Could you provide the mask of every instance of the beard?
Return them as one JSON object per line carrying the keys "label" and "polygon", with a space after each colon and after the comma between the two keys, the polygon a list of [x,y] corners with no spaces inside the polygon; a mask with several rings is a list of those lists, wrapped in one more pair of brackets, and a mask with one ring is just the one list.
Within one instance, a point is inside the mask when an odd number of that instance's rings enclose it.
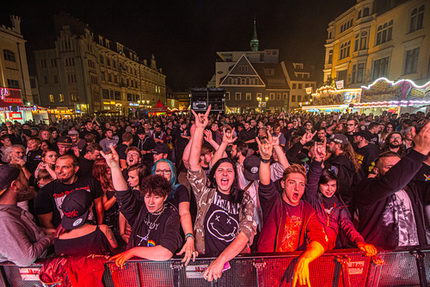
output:
{"label": "beard", "polygon": [[28,188],[23,188],[18,192],[17,197],[17,202],[19,202],[31,200],[35,198],[37,194],[34,188],[32,187],[26,187]]}
{"label": "beard", "polygon": [[389,142],[389,147],[393,149],[395,148],[399,148],[401,144],[399,142],[395,141],[390,143]]}

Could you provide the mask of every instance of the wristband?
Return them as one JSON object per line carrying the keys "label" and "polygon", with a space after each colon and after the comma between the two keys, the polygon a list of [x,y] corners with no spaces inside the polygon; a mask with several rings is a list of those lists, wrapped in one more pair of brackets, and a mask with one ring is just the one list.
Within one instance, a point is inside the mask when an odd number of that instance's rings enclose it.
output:
{"label": "wristband", "polygon": [[195,239],[194,235],[191,233],[187,233],[185,236],[185,240],[184,240],[185,242],[188,238],[192,237],[191,238]]}
{"label": "wristband", "polygon": [[260,161],[264,163],[270,163],[270,159],[266,159],[260,158]]}

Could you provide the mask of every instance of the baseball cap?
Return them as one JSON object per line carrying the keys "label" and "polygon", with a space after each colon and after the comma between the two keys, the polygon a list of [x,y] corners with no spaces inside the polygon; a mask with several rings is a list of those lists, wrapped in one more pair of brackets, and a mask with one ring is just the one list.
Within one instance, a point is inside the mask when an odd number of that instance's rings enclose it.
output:
{"label": "baseball cap", "polygon": [[155,154],[159,154],[163,153],[168,154],[169,152],[169,148],[167,144],[157,144],[153,150],[154,155]]}
{"label": "baseball cap", "polygon": [[333,141],[340,144],[345,144],[349,142],[347,137],[345,135],[341,134],[333,134],[329,139],[329,141]]}
{"label": "baseball cap", "polygon": [[61,138],[60,136],[57,142],[59,144],[68,145],[72,145],[72,141],[71,141],[70,137],[66,136],[62,136]]}
{"label": "baseball cap", "polygon": [[19,169],[12,165],[7,164],[5,165],[0,165],[0,196],[4,193],[14,180],[18,178],[20,171]]}
{"label": "baseball cap", "polygon": [[61,222],[62,226],[67,230],[71,230],[78,227],[83,225],[85,223],[89,213],[92,202],[89,192],[83,189],[79,189],[74,191],[66,196],[62,203],[61,208],[64,214]]}
{"label": "baseball cap", "polygon": [[243,164],[244,168],[243,172],[246,179],[250,181],[258,180],[259,178],[259,173],[260,159],[259,157],[255,155],[251,155],[251,156],[246,157]]}
{"label": "baseball cap", "polygon": [[79,132],[76,130],[69,130],[68,133],[69,137],[71,135],[79,135]]}
{"label": "baseball cap", "polygon": [[354,136],[360,136],[367,140],[368,141],[370,141],[372,139],[373,135],[366,129],[367,130],[361,130],[355,133],[354,132]]}

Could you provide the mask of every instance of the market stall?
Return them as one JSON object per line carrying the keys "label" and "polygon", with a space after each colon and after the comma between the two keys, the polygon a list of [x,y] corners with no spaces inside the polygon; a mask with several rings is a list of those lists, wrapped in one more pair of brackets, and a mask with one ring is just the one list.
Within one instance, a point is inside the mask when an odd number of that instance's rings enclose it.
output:
{"label": "market stall", "polygon": [[381,78],[374,81],[371,85],[362,87],[361,100],[360,102],[353,105],[354,108],[359,109],[360,113],[370,113],[379,114],[385,111],[391,111],[399,114],[407,112],[411,113],[415,113],[419,111],[426,112],[430,112],[430,81],[423,85],[417,85],[414,81],[406,79],[399,80],[395,82],[385,78]]}
{"label": "market stall", "polygon": [[301,110],[312,112],[321,112],[325,113],[338,112],[351,112],[354,104],[360,102],[361,93],[361,89],[338,89],[332,86],[323,86],[318,89],[313,93],[308,105],[302,105]]}
{"label": "market stall", "polygon": [[162,104],[160,100],[159,100],[156,105],[148,110],[148,116],[153,116],[164,115],[168,113],[169,111],[167,107]]}

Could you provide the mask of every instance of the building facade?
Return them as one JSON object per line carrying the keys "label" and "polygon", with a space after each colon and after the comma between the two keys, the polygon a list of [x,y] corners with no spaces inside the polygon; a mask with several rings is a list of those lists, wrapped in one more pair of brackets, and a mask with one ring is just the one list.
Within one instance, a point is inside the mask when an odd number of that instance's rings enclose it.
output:
{"label": "building facade", "polygon": [[225,103],[229,111],[236,112],[257,111],[264,110],[279,111],[287,109],[290,88],[287,82],[285,71],[282,67],[279,61],[279,50],[273,49],[259,50],[259,43],[256,30],[256,24],[254,20],[254,31],[253,36],[250,42],[250,51],[238,51],[216,52],[217,57],[215,67],[215,73],[207,87],[225,88],[226,92]]}
{"label": "building facade", "polygon": [[59,110],[66,109],[75,113],[99,113],[129,115],[134,113],[139,109],[146,109],[152,107],[160,100],[166,104],[166,77],[157,66],[154,54],[150,61],[140,59],[134,51],[117,42],[108,39],[89,30],[87,25],[68,15],[60,15],[55,17],[56,39],[52,48],[34,51],[37,76],[40,97],[40,105]]}
{"label": "building facade", "polygon": [[15,91],[19,90],[22,104],[27,105],[32,105],[33,101],[31,89],[25,45],[26,41],[22,35],[20,25],[21,19],[16,16],[10,16],[12,26],[8,27],[3,24],[0,28],[0,49],[1,53],[0,58],[0,87],[12,89]]}
{"label": "building facade", "polygon": [[288,84],[290,88],[290,96],[288,100],[288,108],[290,111],[299,108],[303,105],[307,105],[311,99],[311,93],[315,91],[317,84],[315,77],[314,67],[308,65],[302,62],[285,62],[281,62],[282,67],[285,71],[284,74],[286,75]]}
{"label": "building facade", "polygon": [[324,82],[328,84],[343,80],[344,88],[355,88],[370,84],[379,78],[385,77],[391,80],[409,79],[418,84],[423,84],[430,80],[430,2],[425,0],[403,0],[395,1],[373,0],[357,0],[356,4],[327,25],[328,36],[325,46]]}

